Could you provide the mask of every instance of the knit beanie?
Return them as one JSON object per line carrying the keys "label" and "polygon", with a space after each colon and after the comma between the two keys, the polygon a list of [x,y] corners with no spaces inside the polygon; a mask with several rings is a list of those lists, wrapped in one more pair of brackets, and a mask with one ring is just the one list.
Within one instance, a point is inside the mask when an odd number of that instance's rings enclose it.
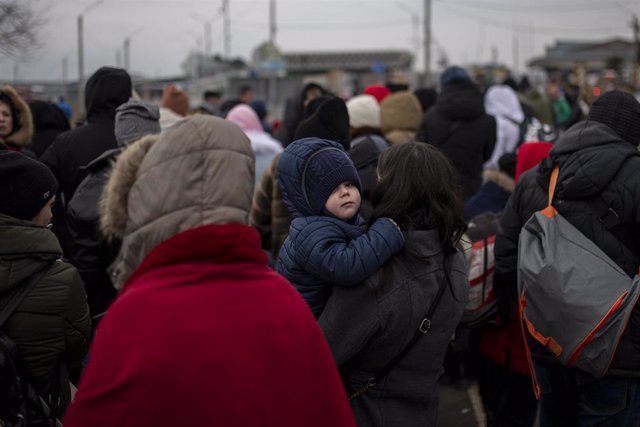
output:
{"label": "knit beanie", "polygon": [[303,177],[303,182],[308,201],[312,212],[317,215],[321,214],[326,203],[333,190],[343,182],[348,181],[353,182],[357,187],[360,192],[362,192],[361,182],[357,171],[352,161],[346,152],[338,148],[328,147],[321,149],[310,156],[305,167],[305,173]]}
{"label": "knit beanie", "polygon": [[440,82],[441,86],[445,86],[455,84],[460,84],[471,83],[471,79],[467,72],[462,68],[458,66],[450,66],[443,72],[440,78]]}
{"label": "knit beanie", "polygon": [[365,88],[364,93],[372,96],[380,103],[388,96],[392,93],[386,86],[380,85],[371,85]]}
{"label": "knit beanie", "polygon": [[162,97],[161,106],[169,109],[182,116],[186,116],[189,110],[189,98],[187,94],[182,90],[172,84],[169,84],[165,86]]}
{"label": "knit beanie", "polygon": [[317,98],[311,101],[307,106],[305,113],[305,118],[299,125],[294,135],[294,140],[312,137],[334,141],[340,143],[346,149],[348,149],[349,141],[349,114],[345,103],[342,99],[331,96]]}
{"label": "knit beanie", "polygon": [[350,123],[351,128],[361,128],[366,127],[378,129],[380,128],[380,107],[376,99],[370,95],[361,95],[351,98],[346,104],[349,115]]}
{"label": "knit beanie", "polygon": [[31,220],[55,195],[58,188],[58,182],[47,166],[18,152],[2,151],[0,155],[0,193],[0,213],[22,220]]}
{"label": "knit beanie", "polygon": [[386,98],[380,105],[381,111],[380,115],[381,121],[381,128],[384,134],[396,130],[409,131],[416,132],[422,121],[423,112],[420,104],[417,98],[411,92],[397,92]]}
{"label": "knit beanie", "polygon": [[625,92],[615,90],[608,92],[601,96],[594,102],[588,115],[588,120],[595,121],[604,124],[616,132],[621,139],[634,145],[640,145],[640,104],[632,95]]}
{"label": "knit beanie", "polygon": [[148,134],[158,134],[161,130],[159,122],[160,115],[158,107],[141,101],[133,99],[116,108],[115,127],[115,136],[119,146],[125,146],[135,141]]}

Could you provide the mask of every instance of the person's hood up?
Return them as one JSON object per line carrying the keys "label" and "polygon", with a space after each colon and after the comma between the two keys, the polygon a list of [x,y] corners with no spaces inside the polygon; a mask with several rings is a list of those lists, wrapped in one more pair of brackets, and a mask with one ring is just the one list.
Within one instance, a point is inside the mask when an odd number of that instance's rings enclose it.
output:
{"label": "person's hood up", "polygon": [[289,209],[293,217],[304,217],[318,215],[311,208],[308,196],[305,191],[305,177],[306,167],[313,154],[325,149],[336,149],[344,151],[342,146],[336,142],[317,138],[305,138],[292,142],[282,154],[278,163],[278,178],[280,182],[280,187],[282,191],[282,199]]}
{"label": "person's hood up", "polygon": [[258,133],[264,133],[264,131],[257,114],[251,107],[245,104],[240,104],[231,109],[226,117],[226,119],[238,125],[244,132],[250,131]]}
{"label": "person's hood up", "polygon": [[254,156],[249,139],[236,125],[226,120],[206,115],[197,115],[186,118],[158,135],[147,136],[131,145],[119,156],[104,192],[100,207],[101,215],[101,231],[108,237],[122,239],[122,245],[118,257],[112,266],[115,286],[121,287],[150,251],[161,242],[187,230],[210,224],[247,224],[253,195],[254,175]]}
{"label": "person's hood up", "polygon": [[436,102],[436,109],[439,114],[452,121],[467,121],[482,116],[485,112],[483,96],[479,89],[474,84],[461,84],[459,85],[448,85],[444,87]]}
{"label": "person's hood up", "polygon": [[85,91],[85,104],[87,115],[87,121],[90,122],[94,119],[99,118],[107,118],[113,120],[115,117],[117,107],[128,101],[132,94],[132,84],[130,76],[125,70],[111,67],[102,67],[95,72],[89,79],[86,84]]}
{"label": "person's hood up", "polygon": [[422,120],[422,108],[417,98],[410,92],[403,91],[394,93],[385,98],[381,103],[380,108],[380,116],[382,133],[386,135],[392,131],[405,131],[416,132],[420,125]]}
{"label": "person's hood up", "polygon": [[330,96],[324,96],[312,100],[307,106],[305,110],[305,117],[300,123],[294,134],[294,140],[309,138],[325,139],[339,142],[346,149],[348,149],[350,140],[349,129],[349,115],[346,104],[341,98]]}
{"label": "person's hood up", "polygon": [[24,147],[30,142],[33,136],[34,130],[33,120],[31,111],[25,101],[19,95],[12,86],[6,85],[2,89],[2,93],[14,104],[10,107],[17,113],[18,120],[16,124],[14,116],[13,131],[8,137],[4,138],[6,143],[9,143],[17,147]]}
{"label": "person's hood up", "polygon": [[508,86],[504,85],[494,85],[489,88],[485,94],[484,105],[486,113],[496,117],[500,117],[507,118],[519,123],[524,120],[524,115],[516,92]]}
{"label": "person's hood up", "polygon": [[61,108],[51,102],[37,100],[29,102],[29,106],[32,113],[35,131],[52,130],[65,131],[70,129],[70,124]]}
{"label": "person's hood up", "polygon": [[548,187],[549,175],[554,163],[559,165],[560,169],[556,193],[562,199],[583,199],[595,196],[601,192],[611,181],[615,177],[623,163],[630,157],[638,154],[635,146],[622,140],[612,129],[601,123],[590,121],[584,121],[576,124],[563,134],[555,144],[550,153],[552,161],[544,161],[538,171],[538,183],[544,188]]}

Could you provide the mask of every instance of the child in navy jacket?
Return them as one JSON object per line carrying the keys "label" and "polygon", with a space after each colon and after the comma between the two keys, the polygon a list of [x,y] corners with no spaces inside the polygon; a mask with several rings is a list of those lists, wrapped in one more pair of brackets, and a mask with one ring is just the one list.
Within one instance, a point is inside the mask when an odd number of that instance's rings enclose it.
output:
{"label": "child in navy jacket", "polygon": [[305,138],[292,143],[287,147],[278,163],[278,173],[283,199],[294,217],[288,237],[281,250],[277,268],[278,272],[291,281],[305,299],[316,317],[320,315],[332,291],[332,286],[355,286],[369,277],[404,246],[403,235],[391,219],[381,218],[374,222],[368,230],[359,214],[361,185],[355,166],[340,144],[331,141],[314,138]]}

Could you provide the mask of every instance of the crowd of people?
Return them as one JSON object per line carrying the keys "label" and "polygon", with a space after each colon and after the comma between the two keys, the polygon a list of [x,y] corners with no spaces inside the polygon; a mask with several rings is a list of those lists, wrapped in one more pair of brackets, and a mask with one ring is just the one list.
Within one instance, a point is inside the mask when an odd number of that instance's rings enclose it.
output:
{"label": "crowd of people", "polygon": [[[223,102],[221,92],[205,91],[201,105],[193,106],[182,88],[167,84],[159,106],[138,98],[127,71],[108,67],[98,69],[85,84],[86,123],[71,128],[66,107],[43,101],[26,102],[10,85],[0,89],[0,402],[0,424],[10,426],[41,415],[23,404],[28,385],[50,412],[45,418],[63,420],[65,426],[225,425],[384,426],[437,425],[440,380],[445,370],[451,378],[472,375],[478,380],[488,426],[546,426],[637,425],[640,421],[640,311],[635,309],[603,378],[561,364],[524,332],[518,293],[518,238],[529,217],[546,206],[553,169],[561,168],[549,202],[632,278],[640,265],[640,180],[633,175],[640,166],[640,102],[621,90],[606,92],[589,106],[568,94],[557,79],[533,87],[526,77],[482,88],[465,69],[452,65],[440,75],[438,89],[410,89],[408,85],[372,85],[346,101],[315,82],[306,85],[286,103],[282,120],[275,124],[251,87],[243,87],[237,97]],[[470,296],[469,226],[489,212],[498,220],[491,256],[494,312],[486,322],[471,325],[465,318]],[[16,388],[5,373],[10,359],[20,379]]]}

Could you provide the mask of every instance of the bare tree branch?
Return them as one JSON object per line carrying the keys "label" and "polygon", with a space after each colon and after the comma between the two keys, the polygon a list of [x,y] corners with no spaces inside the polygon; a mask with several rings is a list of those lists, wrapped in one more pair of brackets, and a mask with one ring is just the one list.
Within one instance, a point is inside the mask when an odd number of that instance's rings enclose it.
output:
{"label": "bare tree branch", "polygon": [[0,0],[0,53],[16,59],[25,59],[35,52],[41,44],[40,36],[44,23],[42,16],[32,8],[31,2],[23,0]]}

